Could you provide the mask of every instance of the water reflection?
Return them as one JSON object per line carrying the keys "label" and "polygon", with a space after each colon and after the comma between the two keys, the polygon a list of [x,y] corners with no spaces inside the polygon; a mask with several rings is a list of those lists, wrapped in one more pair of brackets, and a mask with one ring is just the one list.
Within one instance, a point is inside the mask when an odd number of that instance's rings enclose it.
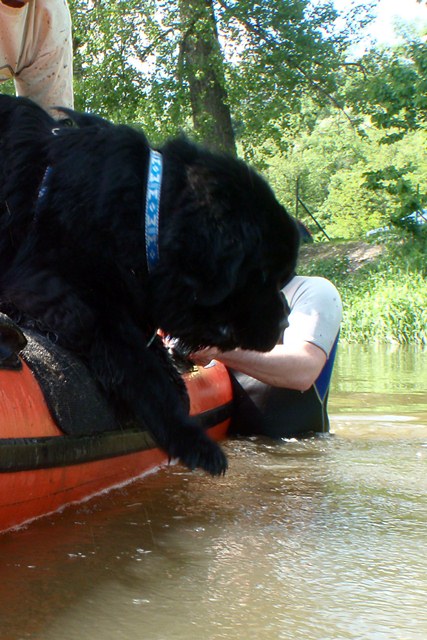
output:
{"label": "water reflection", "polygon": [[342,344],[340,348],[334,373],[334,388],[333,401],[336,408],[357,413],[367,411],[371,407],[374,413],[390,413],[390,406],[396,412],[422,412],[427,415],[427,349],[416,347],[377,346],[365,347]]}
{"label": "water reflection", "polygon": [[31,638],[39,640],[102,640],[189,640],[272,639],[306,640],[381,639],[424,640],[427,636],[425,596],[427,589],[427,562],[424,555],[427,541],[427,426],[425,353],[367,351],[353,347],[341,350],[330,405],[334,436],[305,442],[232,441],[227,444],[231,472],[220,480],[172,467],[126,488],[31,525],[28,529],[0,537],[0,640]]}

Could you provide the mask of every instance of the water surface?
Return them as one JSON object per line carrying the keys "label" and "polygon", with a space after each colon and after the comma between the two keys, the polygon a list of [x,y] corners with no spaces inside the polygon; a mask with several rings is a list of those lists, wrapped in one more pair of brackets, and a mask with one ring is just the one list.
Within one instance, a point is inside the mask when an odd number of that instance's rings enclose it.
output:
{"label": "water surface", "polygon": [[412,349],[341,348],[335,374],[330,408],[333,436],[301,442],[292,441],[276,443],[259,440],[236,440],[225,443],[231,466],[226,478],[214,479],[175,466],[91,501],[31,524],[26,529],[0,536],[0,640],[76,640],[200,640],[300,640],[427,640],[427,353]]}

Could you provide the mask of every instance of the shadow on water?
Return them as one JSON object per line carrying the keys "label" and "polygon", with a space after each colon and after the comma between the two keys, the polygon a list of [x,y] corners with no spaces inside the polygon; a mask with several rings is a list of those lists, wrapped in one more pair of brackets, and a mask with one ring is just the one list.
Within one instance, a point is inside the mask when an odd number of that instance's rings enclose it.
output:
{"label": "shadow on water", "polygon": [[427,633],[425,598],[427,590],[427,563],[424,555],[427,541],[427,400],[426,353],[376,351],[344,346],[339,356],[330,405],[333,436],[300,442],[274,443],[257,439],[226,442],[231,469],[225,478],[214,479],[173,466],[122,489],[32,524],[26,529],[0,536],[0,640],[79,640],[84,637],[93,640],[195,640],[201,637],[211,640],[273,640],[277,639],[302,640],[425,640]]}

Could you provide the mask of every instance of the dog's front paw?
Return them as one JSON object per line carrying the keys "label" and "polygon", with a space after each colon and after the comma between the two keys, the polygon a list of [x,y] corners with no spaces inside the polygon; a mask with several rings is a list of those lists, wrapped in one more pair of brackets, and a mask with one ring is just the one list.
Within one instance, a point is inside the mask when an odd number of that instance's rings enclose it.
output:
{"label": "dog's front paw", "polygon": [[176,457],[191,470],[197,468],[201,468],[213,476],[218,475],[224,475],[228,467],[227,459],[223,451],[219,445],[208,437],[203,430],[198,427],[191,425],[184,425],[180,427],[179,435],[176,440],[169,448],[169,453],[172,457]]}

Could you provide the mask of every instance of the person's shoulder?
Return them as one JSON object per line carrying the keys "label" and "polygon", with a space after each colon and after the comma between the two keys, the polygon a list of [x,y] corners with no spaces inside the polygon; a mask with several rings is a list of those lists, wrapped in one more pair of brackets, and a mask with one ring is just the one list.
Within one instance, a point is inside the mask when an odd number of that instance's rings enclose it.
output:
{"label": "person's shoulder", "polygon": [[309,307],[314,309],[333,307],[339,310],[343,307],[340,295],[334,284],[329,280],[321,276],[301,276],[297,275],[284,287],[283,292],[291,308],[302,308]]}
{"label": "person's shoulder", "polygon": [[331,281],[326,278],[322,276],[302,276],[306,288],[309,288],[313,290],[320,291],[329,292],[338,294],[338,291],[336,287]]}
{"label": "person's shoulder", "polygon": [[321,276],[315,276],[295,275],[283,289],[284,295],[297,292],[301,293],[306,292],[329,292],[338,294],[338,290],[332,282],[326,278]]}

